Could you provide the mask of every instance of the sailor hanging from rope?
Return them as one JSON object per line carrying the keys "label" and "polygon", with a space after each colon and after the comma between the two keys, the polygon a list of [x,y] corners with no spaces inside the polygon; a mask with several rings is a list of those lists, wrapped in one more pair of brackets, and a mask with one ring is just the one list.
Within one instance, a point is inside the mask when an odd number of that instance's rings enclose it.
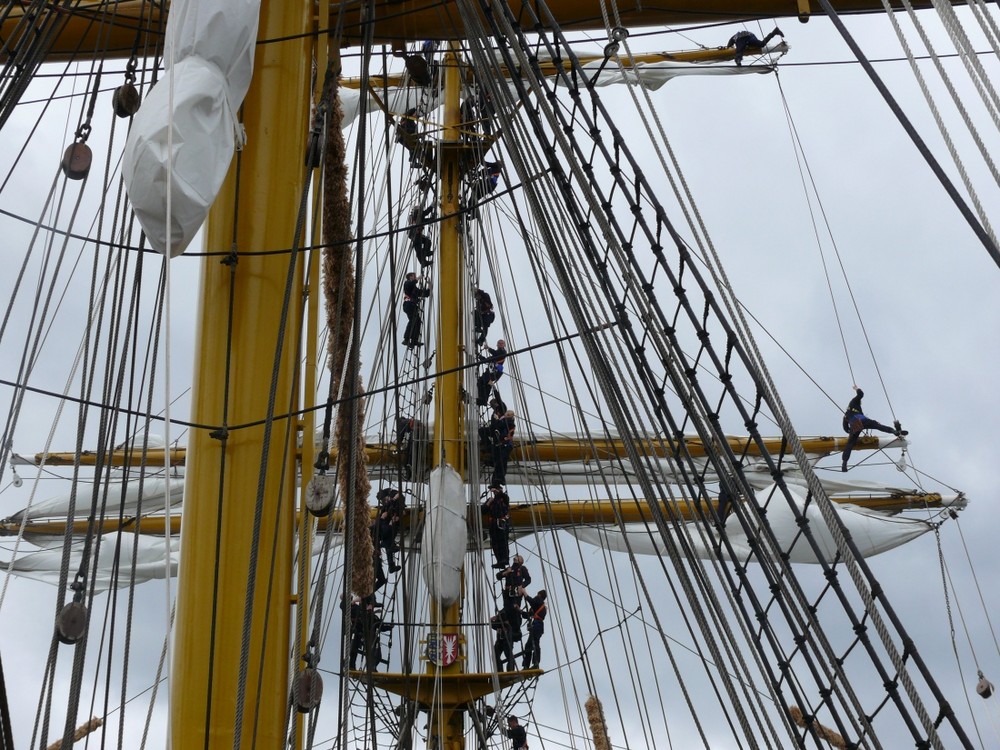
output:
{"label": "sailor hanging from rope", "polygon": [[785,37],[779,28],[775,27],[771,32],[767,34],[763,40],[758,39],[752,32],[746,30],[742,30],[733,35],[726,44],[726,48],[735,47],[734,57],[734,61],[737,66],[741,66],[743,57],[747,49],[756,50],[763,50],[769,41],[775,36]]}
{"label": "sailor hanging from rope", "polygon": [[862,413],[861,404],[864,393],[857,385],[853,385],[856,394],[847,407],[842,421],[843,429],[850,435],[843,453],[842,472],[848,472],[847,464],[852,451],[858,440],[862,431],[868,429],[877,430],[900,437],[907,435],[908,431],[902,430],[899,421],[894,421],[894,427],[889,427],[867,417]]}

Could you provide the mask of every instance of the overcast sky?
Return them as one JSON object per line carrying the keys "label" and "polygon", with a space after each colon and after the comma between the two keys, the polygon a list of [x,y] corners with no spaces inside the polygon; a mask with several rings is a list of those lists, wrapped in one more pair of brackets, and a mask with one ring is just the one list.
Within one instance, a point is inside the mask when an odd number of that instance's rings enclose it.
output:
{"label": "overcast sky", "polygon": [[[901,487],[966,491],[972,504],[936,536],[931,534],[870,562],[957,712],[967,717],[966,692],[975,686],[976,657],[988,677],[1000,682],[1000,654],[986,614],[997,610],[995,541],[1000,525],[993,507],[995,438],[991,437],[999,405],[995,384],[1000,317],[995,291],[1000,271],[966,224],[828,21],[817,18],[804,25],[788,18],[780,23],[791,49],[776,75],[680,78],[653,94],[665,130],[740,299],[766,330],[756,336],[799,434],[839,434],[841,413],[855,382],[866,390],[865,412],[886,423],[897,417],[910,432],[909,458],[920,477],[898,475],[888,466],[871,470],[871,477],[897,477]],[[18,745],[27,745],[49,637],[54,588],[30,581],[13,579],[0,612],[0,642]],[[876,66],[939,159],[948,157],[885,18],[874,17],[847,22],[871,59],[892,59]],[[29,151],[19,179],[3,187],[2,209],[36,218],[55,163],[69,138],[48,115],[53,134],[42,151]],[[195,305],[190,290],[199,260],[177,259],[173,306],[174,395],[188,388]],[[80,331],[67,323],[82,320],[86,299],[63,299],[65,327],[54,329],[43,354],[37,385],[61,391],[68,371],[66,352],[78,346]],[[165,604],[160,584],[146,584],[139,594],[144,626],[132,646],[151,655],[133,677],[130,695],[149,685],[161,643]],[[51,399],[33,398],[14,435],[15,451],[33,453],[43,448],[55,406]],[[658,50],[722,45],[736,26],[632,41]],[[965,135],[955,136],[988,212],[998,205],[997,188]],[[0,152],[0,165],[6,173],[39,108],[10,122]],[[802,180],[814,181],[839,254],[837,259],[819,215],[820,253]],[[7,257],[18,260],[30,236],[23,224],[2,215]],[[15,380],[21,342],[9,332],[0,343],[0,379]],[[7,470],[0,492],[0,517],[26,505],[30,483],[15,491]],[[997,746],[996,710],[972,694],[987,748]],[[981,108],[969,105],[991,154],[997,154],[998,130]],[[71,449],[74,431],[70,420],[60,427],[54,449]],[[0,279],[0,292],[6,300],[15,280],[9,272]],[[797,159],[789,127],[802,139],[803,159]],[[956,621],[956,662],[947,615]],[[128,722],[137,722],[146,705],[139,700]],[[925,12],[921,15],[940,37],[940,23]],[[943,63],[958,76],[961,64],[952,57]],[[10,387],[0,388],[0,406],[8,406]],[[956,589],[945,600],[943,574]],[[30,311],[19,306],[12,330]],[[824,274],[823,259],[833,276],[831,292]],[[767,336],[772,334],[789,354],[779,351]],[[981,57],[995,75],[997,60]],[[838,327],[831,295],[842,315]]]}

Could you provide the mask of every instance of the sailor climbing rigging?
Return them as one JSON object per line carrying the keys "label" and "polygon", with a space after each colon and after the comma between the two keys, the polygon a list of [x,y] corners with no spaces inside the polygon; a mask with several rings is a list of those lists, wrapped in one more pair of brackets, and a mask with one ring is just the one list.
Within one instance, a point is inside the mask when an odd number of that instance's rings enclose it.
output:
{"label": "sailor climbing rigging", "polygon": [[479,359],[489,364],[480,375],[477,382],[477,406],[487,406],[487,399],[490,389],[499,379],[503,375],[505,362],[507,355],[506,344],[503,339],[499,339],[495,348],[487,347],[488,355]]}
{"label": "sailor climbing rigging", "polygon": [[477,335],[476,344],[481,346],[485,343],[488,333],[489,328],[495,319],[495,313],[493,309],[493,304],[490,295],[482,289],[476,289],[474,296],[475,303],[474,318],[474,330]]}
{"label": "sailor climbing rigging", "polygon": [[404,332],[403,339],[404,346],[411,349],[421,345],[421,299],[430,296],[430,287],[424,288],[420,286],[422,279],[414,272],[408,272],[403,287],[404,300],[402,306],[407,322]]}
{"label": "sailor climbing rigging", "polygon": [[408,219],[409,226],[407,232],[417,259],[421,266],[425,268],[431,265],[433,261],[432,241],[424,231],[425,225],[434,214],[434,206],[430,205],[422,209],[418,205],[411,208]]}

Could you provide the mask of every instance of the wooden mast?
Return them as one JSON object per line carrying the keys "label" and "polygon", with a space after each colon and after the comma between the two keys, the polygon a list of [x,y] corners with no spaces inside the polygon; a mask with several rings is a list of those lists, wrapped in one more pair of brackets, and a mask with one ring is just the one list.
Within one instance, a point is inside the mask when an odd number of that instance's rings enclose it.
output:
{"label": "wooden mast", "polygon": [[[173,747],[284,747],[287,708],[295,484],[295,424],[281,418],[273,422],[268,447],[264,426],[221,432],[192,429],[185,482],[191,504],[186,503],[178,591],[170,723]],[[314,39],[309,34],[311,15],[308,3],[262,1],[258,38],[281,41],[257,47],[252,86],[241,111],[249,142],[234,163],[209,216],[206,232],[208,251],[233,250],[238,254],[225,262],[210,255],[203,263],[201,323],[196,347],[192,421],[203,425],[231,425],[255,422],[267,416],[290,254],[254,254],[292,244],[302,189],[309,116],[310,64]],[[275,413],[284,414],[298,393],[295,367],[303,262],[298,261],[273,398]],[[248,626],[249,644],[243,644],[245,599],[253,577],[254,593]],[[255,528],[255,508],[259,477],[265,477],[259,527]],[[257,565],[250,569],[251,551],[256,549]]]}

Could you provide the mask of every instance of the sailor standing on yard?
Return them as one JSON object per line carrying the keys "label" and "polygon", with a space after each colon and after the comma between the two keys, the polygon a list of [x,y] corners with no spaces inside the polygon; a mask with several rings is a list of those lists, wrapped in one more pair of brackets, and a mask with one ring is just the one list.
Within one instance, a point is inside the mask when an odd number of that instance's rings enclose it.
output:
{"label": "sailor standing on yard", "polygon": [[767,43],[776,35],[784,38],[783,34],[779,28],[775,27],[763,40],[758,39],[752,32],[745,30],[740,31],[733,35],[727,43],[726,48],[735,47],[734,61],[737,66],[741,66],[742,57],[747,49],[763,50]]}
{"label": "sailor standing on yard", "polygon": [[866,429],[874,429],[900,437],[907,435],[908,431],[902,430],[899,421],[894,421],[894,427],[891,428],[865,416],[861,409],[861,402],[865,393],[856,385],[852,385],[857,394],[850,402],[844,414],[842,425],[844,430],[850,434],[843,453],[842,471],[847,473],[848,469],[847,463],[852,451],[858,440],[862,431]]}

